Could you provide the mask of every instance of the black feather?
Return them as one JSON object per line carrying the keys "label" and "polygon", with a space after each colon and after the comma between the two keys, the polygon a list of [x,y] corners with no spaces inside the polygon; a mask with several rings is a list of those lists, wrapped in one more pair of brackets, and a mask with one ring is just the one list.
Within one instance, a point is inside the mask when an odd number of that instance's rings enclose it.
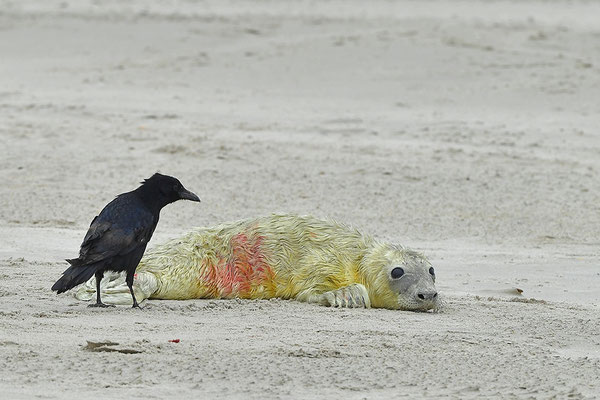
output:
{"label": "black feather", "polygon": [[[70,265],[61,278],[52,286],[52,290],[61,293],[74,287],[86,281],[95,275],[99,283],[105,270],[120,271],[127,271],[127,282],[130,288],[135,307],[137,303],[132,290],[133,275],[159,220],[160,210],[168,204],[181,199],[199,200],[196,195],[186,190],[176,178],[155,173],[153,176],[145,180],[139,188],[131,192],[120,194],[103,209],[93,220],[82,242],[78,258],[66,260]],[[97,295],[97,304],[101,304],[99,289]]]}
{"label": "black feather", "polygon": [[61,278],[53,285],[51,289],[59,294],[64,292],[88,280],[95,274],[97,270],[97,266],[94,264],[82,267],[71,267],[66,270]]}

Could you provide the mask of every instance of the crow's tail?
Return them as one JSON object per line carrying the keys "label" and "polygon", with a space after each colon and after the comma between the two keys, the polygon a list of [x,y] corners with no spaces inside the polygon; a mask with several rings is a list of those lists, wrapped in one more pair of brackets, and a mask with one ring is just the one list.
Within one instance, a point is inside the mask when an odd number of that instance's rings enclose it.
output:
{"label": "crow's tail", "polygon": [[96,272],[98,265],[97,263],[86,265],[80,265],[82,264],[78,258],[73,260],[67,260],[71,265],[68,269],[64,271],[63,276],[52,286],[51,290],[56,291],[58,295],[90,279]]}

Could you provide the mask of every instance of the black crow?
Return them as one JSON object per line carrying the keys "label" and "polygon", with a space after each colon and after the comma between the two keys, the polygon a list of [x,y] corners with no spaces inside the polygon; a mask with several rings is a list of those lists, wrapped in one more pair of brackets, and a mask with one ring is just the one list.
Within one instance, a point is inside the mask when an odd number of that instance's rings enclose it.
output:
{"label": "black crow", "polygon": [[106,270],[127,272],[126,281],[133,299],[133,307],[139,307],[132,288],[134,273],[159,220],[160,211],[166,205],[181,199],[201,201],[196,195],[183,187],[179,180],[173,177],[156,173],[135,190],[119,195],[104,208],[93,220],[81,245],[79,258],[67,260],[71,265],[57,282],[52,286],[52,290],[60,294],[86,281],[94,275],[96,276],[97,302],[90,307],[108,307],[101,301],[100,290],[100,283]]}

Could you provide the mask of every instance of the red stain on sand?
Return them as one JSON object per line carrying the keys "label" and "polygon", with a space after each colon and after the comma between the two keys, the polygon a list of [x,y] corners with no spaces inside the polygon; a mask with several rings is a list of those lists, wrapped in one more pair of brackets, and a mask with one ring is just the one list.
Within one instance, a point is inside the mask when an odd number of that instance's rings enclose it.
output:
{"label": "red stain on sand", "polygon": [[232,254],[228,259],[222,258],[216,266],[207,268],[207,272],[203,278],[220,296],[227,296],[233,294],[238,295],[243,297],[249,295],[253,287],[259,286],[266,281],[272,279],[272,271],[270,267],[266,262],[261,247],[264,238],[261,236],[247,236],[243,232],[232,237],[230,243]]}

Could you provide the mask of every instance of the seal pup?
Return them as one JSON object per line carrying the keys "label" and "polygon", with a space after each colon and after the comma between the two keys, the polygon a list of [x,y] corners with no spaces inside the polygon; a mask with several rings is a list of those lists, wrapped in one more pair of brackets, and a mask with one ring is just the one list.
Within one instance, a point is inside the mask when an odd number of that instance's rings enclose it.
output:
{"label": "seal pup", "polygon": [[99,286],[105,271],[126,271],[126,282],[132,298],[133,307],[139,307],[132,287],[135,270],[158,223],[161,209],[171,203],[181,199],[200,201],[196,195],[183,187],[179,180],[173,177],[157,173],[143,181],[140,187],[130,192],[120,194],[112,201],[93,219],[81,246],[78,258],[66,260],[71,265],[51,288],[59,294],[84,282],[94,275],[97,282],[97,302],[90,307],[107,307],[101,300],[101,291]]}
{"label": "seal pup", "polygon": [[[179,238],[167,242],[148,251],[138,266],[134,280],[133,289],[139,299],[194,299],[199,298],[290,299],[336,307],[365,307],[425,311],[438,308],[440,303],[435,286],[435,271],[429,261],[420,253],[395,245],[380,241],[342,224],[309,216],[283,215],[273,215],[265,217],[244,220],[206,228],[196,228]],[[100,286],[105,301],[116,304],[128,304],[122,275],[112,274]],[[82,300],[91,300],[97,285],[93,278],[78,290],[76,297]]]}

